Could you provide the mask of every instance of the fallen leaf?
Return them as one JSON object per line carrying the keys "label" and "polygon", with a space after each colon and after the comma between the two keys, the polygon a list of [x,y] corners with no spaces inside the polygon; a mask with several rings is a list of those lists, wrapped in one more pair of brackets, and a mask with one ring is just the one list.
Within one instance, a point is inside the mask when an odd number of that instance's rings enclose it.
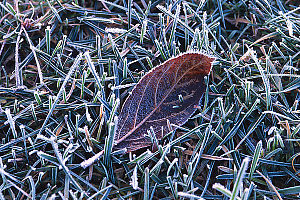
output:
{"label": "fallen leaf", "polygon": [[186,53],[171,59],[156,67],[145,75],[134,88],[126,100],[120,112],[115,139],[114,150],[126,148],[128,152],[152,145],[150,138],[145,136],[151,125],[158,140],[162,138],[165,134],[169,132],[167,128],[167,119],[172,124],[180,126],[186,122],[195,111],[205,90],[204,77],[209,74],[214,58],[208,56],[200,53]]}

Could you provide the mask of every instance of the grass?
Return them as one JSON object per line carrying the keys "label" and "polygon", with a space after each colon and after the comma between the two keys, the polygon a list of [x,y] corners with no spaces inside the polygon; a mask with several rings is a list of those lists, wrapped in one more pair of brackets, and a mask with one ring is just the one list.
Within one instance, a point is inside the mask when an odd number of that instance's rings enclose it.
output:
{"label": "grass", "polygon": [[[299,157],[300,127],[300,77],[299,73],[300,51],[300,9],[295,1],[220,1],[185,1],[177,0],[137,1],[107,0],[95,1],[52,1],[3,0],[0,4],[0,103],[0,157],[0,199],[91,199],[287,199],[300,199],[300,161]],[[121,106],[133,87],[147,71],[167,59],[190,50],[202,51],[217,57],[210,75],[205,80],[207,89],[199,109],[184,126],[169,134],[159,143],[158,150],[152,152],[146,149],[127,154],[111,151],[111,142],[105,143],[105,138],[112,138],[115,130],[115,117],[120,111]],[[79,164],[104,149],[106,154],[90,168],[84,169]]]}

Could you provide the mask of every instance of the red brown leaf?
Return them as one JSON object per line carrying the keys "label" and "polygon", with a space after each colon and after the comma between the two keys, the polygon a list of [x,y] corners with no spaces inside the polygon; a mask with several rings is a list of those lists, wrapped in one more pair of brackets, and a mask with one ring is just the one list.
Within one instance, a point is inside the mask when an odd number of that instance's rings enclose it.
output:
{"label": "red brown leaf", "polygon": [[152,125],[157,139],[161,139],[168,132],[167,125],[167,120],[179,126],[185,123],[194,112],[201,99],[205,90],[204,80],[204,76],[208,75],[210,71],[212,62],[215,59],[200,53],[186,53],[171,59],[156,67],[144,76],[135,87],[124,103],[119,116],[119,120],[115,137],[115,141],[114,150],[125,148],[129,152],[151,145],[150,138],[144,136]]}

